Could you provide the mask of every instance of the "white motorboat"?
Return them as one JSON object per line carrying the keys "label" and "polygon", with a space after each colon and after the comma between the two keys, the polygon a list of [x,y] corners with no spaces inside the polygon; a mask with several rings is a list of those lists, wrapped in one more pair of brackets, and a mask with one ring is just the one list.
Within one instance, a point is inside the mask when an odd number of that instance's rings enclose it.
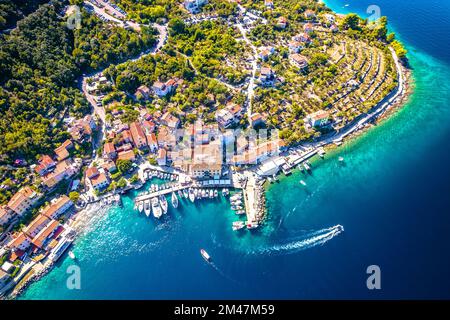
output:
{"label": "white motorboat", "polygon": [[147,217],[149,217],[151,213],[150,201],[149,200],[145,200],[144,203],[144,211]]}
{"label": "white motorboat", "polygon": [[172,192],[171,199],[172,206],[176,209],[178,207],[179,203],[177,195],[176,196],[175,192]]}
{"label": "white motorboat", "polygon": [[189,194],[187,189],[183,189],[182,193],[183,193],[184,198],[188,199],[189,198]]}
{"label": "white motorboat", "polygon": [[143,201],[140,201],[138,205],[138,210],[141,214],[142,213],[144,208],[144,204]]}
{"label": "white motorboat", "polygon": [[193,188],[189,188],[188,193],[189,198],[191,202],[194,202],[196,197],[195,194],[195,192]]}
{"label": "white motorboat", "polygon": [[209,190],[209,198],[213,198],[214,196],[214,192],[211,188],[211,190]]}
{"label": "white motorboat", "polygon": [[218,197],[218,191],[216,188],[214,191],[214,197]]}
{"label": "white motorboat", "polygon": [[245,228],[246,225],[244,221],[237,221],[233,222],[232,226],[232,230],[235,231]]}
{"label": "white motorboat", "polygon": [[247,229],[255,229],[259,227],[257,226],[259,226],[257,222],[251,222],[247,221],[246,223]]}
{"label": "white motorboat", "polygon": [[300,179],[300,183],[304,186],[306,186],[307,185],[305,181],[301,180]]}
{"label": "white motorboat", "polygon": [[160,195],[159,198],[160,205],[162,209],[164,215],[165,214],[166,214],[168,210],[168,203],[166,197],[164,195]]}
{"label": "white motorboat", "polygon": [[71,251],[68,252],[69,257],[73,260],[77,259],[76,258],[75,254]]}
{"label": "white motorboat", "polygon": [[339,162],[343,162],[344,160],[344,159],[341,155],[338,159]]}
{"label": "white motorboat", "polygon": [[203,258],[208,262],[212,261],[211,260],[211,258],[209,254],[203,249],[201,249],[200,252]]}
{"label": "white motorboat", "polygon": [[160,204],[157,197],[151,199],[152,209],[154,217],[158,219],[162,216],[162,210],[160,206]]}

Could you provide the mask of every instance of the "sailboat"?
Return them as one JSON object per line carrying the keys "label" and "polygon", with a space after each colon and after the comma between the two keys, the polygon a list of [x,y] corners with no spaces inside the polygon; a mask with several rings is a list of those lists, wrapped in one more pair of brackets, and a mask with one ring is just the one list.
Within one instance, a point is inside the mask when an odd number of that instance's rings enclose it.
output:
{"label": "sailboat", "polygon": [[176,196],[175,192],[172,192],[171,199],[172,206],[176,209],[177,208],[179,203],[177,195]]}

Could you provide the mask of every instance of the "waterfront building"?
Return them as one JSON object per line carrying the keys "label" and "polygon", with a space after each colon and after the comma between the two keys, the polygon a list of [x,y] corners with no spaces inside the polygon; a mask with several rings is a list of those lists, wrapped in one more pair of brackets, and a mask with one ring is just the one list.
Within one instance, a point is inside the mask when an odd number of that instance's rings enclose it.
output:
{"label": "waterfront building", "polygon": [[23,230],[23,231],[26,235],[32,239],[33,238],[49,223],[50,223],[51,219],[43,214],[39,214],[36,218],[31,221]]}
{"label": "waterfront building", "polygon": [[12,240],[8,242],[7,247],[13,251],[17,251],[18,250],[23,251],[27,250],[30,247],[31,243],[31,239],[23,232],[21,232],[11,239]]}
{"label": "waterfront building", "polygon": [[61,196],[55,199],[48,205],[44,208],[42,209],[41,213],[46,216],[52,219],[56,219],[74,205],[73,204],[73,203],[68,196],[64,195]]}
{"label": "waterfront building", "polygon": [[100,172],[99,174],[94,177],[90,179],[91,184],[95,191],[96,189],[97,191],[105,189],[109,184],[109,180],[105,174],[106,173]]}
{"label": "waterfront building", "polygon": [[61,227],[60,223],[56,220],[51,220],[33,239],[31,242],[33,245],[43,250],[48,242],[60,228]]}

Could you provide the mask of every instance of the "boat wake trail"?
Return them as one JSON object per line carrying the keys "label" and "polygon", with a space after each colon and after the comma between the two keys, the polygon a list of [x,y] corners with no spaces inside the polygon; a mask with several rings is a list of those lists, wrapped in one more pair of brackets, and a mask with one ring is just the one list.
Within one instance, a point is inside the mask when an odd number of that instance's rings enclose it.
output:
{"label": "boat wake trail", "polygon": [[230,281],[234,282],[238,284],[240,284],[240,282],[235,279],[234,279],[229,276],[218,267],[215,263],[211,261],[212,262],[208,262],[209,265],[218,272],[221,276]]}
{"label": "boat wake trail", "polygon": [[257,248],[249,253],[254,254],[290,254],[324,244],[345,230],[342,225],[337,225],[330,228],[323,229],[309,233],[293,241],[287,243],[275,245],[270,247]]}

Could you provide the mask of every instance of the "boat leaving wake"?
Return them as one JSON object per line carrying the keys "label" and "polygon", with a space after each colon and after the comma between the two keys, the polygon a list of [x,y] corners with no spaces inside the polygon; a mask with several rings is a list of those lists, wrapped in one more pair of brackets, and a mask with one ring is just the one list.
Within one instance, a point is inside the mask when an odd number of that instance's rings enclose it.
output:
{"label": "boat leaving wake", "polygon": [[257,248],[249,253],[256,254],[290,254],[324,244],[345,230],[342,225],[337,225],[332,227],[316,231],[309,233],[294,241],[289,242],[284,244],[280,244],[269,247]]}

